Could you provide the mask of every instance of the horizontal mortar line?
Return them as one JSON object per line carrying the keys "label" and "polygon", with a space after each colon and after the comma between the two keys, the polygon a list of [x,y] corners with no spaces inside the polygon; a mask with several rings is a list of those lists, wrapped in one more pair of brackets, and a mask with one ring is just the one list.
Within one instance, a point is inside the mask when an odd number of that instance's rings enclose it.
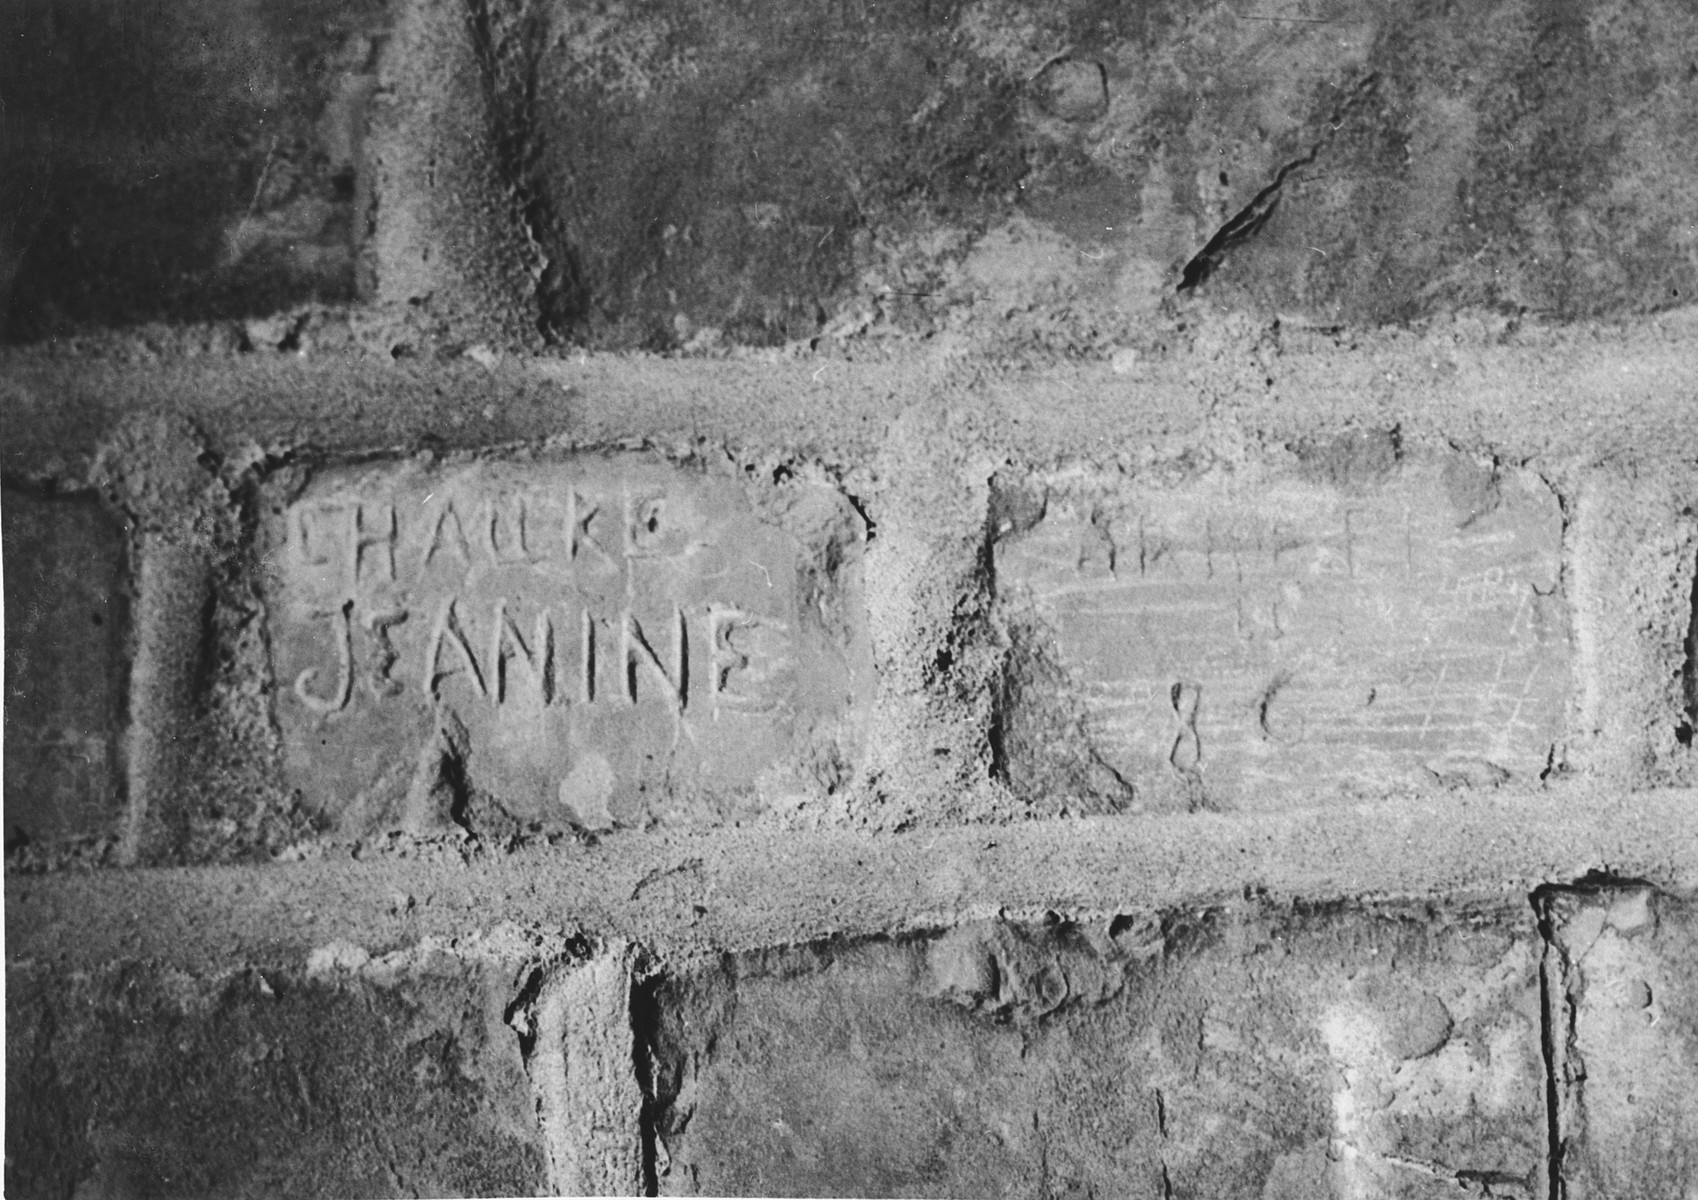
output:
{"label": "horizontal mortar line", "polygon": [[462,939],[506,925],[637,939],[668,961],[837,936],[858,936],[937,928],[970,917],[1055,913],[1082,918],[1230,900],[1254,888],[1278,897],[1324,898],[1521,892],[1602,869],[1678,891],[1698,890],[1698,788],[1622,793],[1583,782],[1534,791],[1449,792],[1390,802],[1254,813],[1103,817],[915,830],[898,835],[746,829],[615,834],[598,843],[531,848],[474,861],[334,860],[260,866],[119,870],[5,878],[8,959],[51,960],[78,967],[138,957],[198,970],[251,963],[298,964],[312,948],[341,939],[380,954],[426,938]]}
{"label": "horizontal mortar line", "polygon": [[[428,436],[449,447],[476,447],[562,436],[591,443],[664,433],[872,454],[885,442],[885,424],[923,398],[972,401],[993,441],[1017,411],[1022,454],[1035,459],[1077,449],[1081,426],[1101,443],[1198,428],[1198,355],[1178,353],[1129,378],[1115,376],[1107,362],[1052,365],[1003,385],[962,378],[923,352],[874,363],[834,363],[829,386],[813,381],[818,363],[593,356],[570,360],[507,356],[492,368],[467,361],[421,362],[270,356],[129,358],[25,350],[0,351],[0,422],[8,431],[2,464],[27,476],[48,459],[86,457],[114,423],[137,411],[174,410],[201,422],[216,448],[303,442],[336,454],[406,446]],[[1623,328],[1606,324],[1529,328],[1524,341],[1501,344],[1423,341],[1398,334],[1365,332],[1349,345],[1292,349],[1271,366],[1280,386],[1270,391],[1258,366],[1226,400],[1221,415],[1270,434],[1337,425],[1341,410],[1404,426],[1406,435],[1481,438],[1524,455],[1570,457],[1583,461],[1689,461],[1698,450],[1698,425],[1688,420],[1698,383],[1690,342],[1698,318],[1684,309]],[[1436,353],[1455,360],[1451,373],[1431,369]]]}
{"label": "horizontal mortar line", "polygon": [[[1160,601],[1146,595],[1133,598],[1135,602],[1122,607],[1075,607],[1066,614],[1072,619],[1085,622],[1133,619],[1149,614],[1178,614],[1195,619],[1213,618],[1222,627],[1230,629],[1236,614],[1233,605],[1226,603],[1200,603],[1194,595],[1175,601]],[[1084,588],[1068,592],[1058,591],[1051,595],[1084,594]]]}

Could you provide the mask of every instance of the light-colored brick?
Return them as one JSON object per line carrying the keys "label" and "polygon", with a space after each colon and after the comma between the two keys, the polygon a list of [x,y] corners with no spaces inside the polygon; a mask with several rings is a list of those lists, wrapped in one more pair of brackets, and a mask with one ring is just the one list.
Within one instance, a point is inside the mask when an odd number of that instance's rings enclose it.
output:
{"label": "light-colored brick", "polygon": [[270,509],[265,538],[278,718],[289,778],[315,806],[350,831],[403,826],[419,831],[479,817],[465,806],[494,805],[483,817],[537,827],[599,830],[663,820],[711,823],[830,789],[854,758],[858,656],[866,654],[857,575],[861,527],[851,508],[829,488],[800,483],[747,494],[737,479],[673,467],[640,454],[528,463],[397,464],[328,471]]}
{"label": "light-colored brick", "polygon": [[1003,751],[1017,787],[1083,789],[1117,808],[1217,807],[1249,810],[1287,807],[1301,799],[1354,799],[1412,787],[1535,781],[1551,762],[1563,732],[1570,685],[1568,613],[1562,590],[1562,514],[1555,494],[1534,474],[1446,453],[1362,465],[1359,446],[1351,468],[1329,475],[1301,459],[1295,468],[1249,466],[1172,478],[1027,481],[1024,505],[1007,500],[993,513],[999,595],[1012,641]]}

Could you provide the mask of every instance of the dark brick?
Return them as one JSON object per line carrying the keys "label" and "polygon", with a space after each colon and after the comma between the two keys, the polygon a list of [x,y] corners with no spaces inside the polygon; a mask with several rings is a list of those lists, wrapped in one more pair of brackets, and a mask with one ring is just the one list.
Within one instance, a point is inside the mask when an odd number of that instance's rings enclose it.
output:
{"label": "dark brick", "polygon": [[91,325],[258,315],[301,301],[352,299],[359,224],[355,215],[365,100],[385,17],[383,0],[277,0],[233,6],[210,0],[168,0],[140,5],[121,0],[14,0],[0,9],[0,101],[8,115],[0,140],[7,178],[0,182],[0,336],[16,340],[54,336]]}
{"label": "dark brick", "polygon": [[[637,3],[608,13],[529,0],[488,0],[474,6],[511,179],[548,266],[541,309],[560,335],[608,346],[781,342],[816,336],[836,318],[910,332],[956,328],[959,308],[987,299],[999,339],[1137,339],[1139,316],[1159,309],[1184,279],[1228,307],[1326,321],[1403,321],[1470,306],[1571,316],[1669,307],[1698,290],[1698,258],[1683,233],[1697,155],[1698,104],[1687,84],[1698,25],[1678,3],[1607,4],[1584,22],[1494,2],[1459,17],[1439,5],[1384,11],[1348,6],[1323,18],[1289,19],[1206,3],[1048,5],[1017,0],[902,6],[745,2]],[[1037,294],[1074,310],[1000,326]]]}
{"label": "dark brick", "polygon": [[20,489],[6,488],[1,506],[5,563],[6,656],[5,661],[5,843],[115,834],[121,803],[119,749],[126,707],[128,609],[125,530],[92,498],[44,498]]}
{"label": "dark brick", "polygon": [[292,970],[238,969],[201,978],[139,965],[116,965],[87,974],[58,973],[44,966],[8,965],[6,1193],[21,1196],[256,1196],[535,1195],[545,1191],[544,1160],[515,1034],[502,1023],[504,979],[447,958],[426,956],[374,982],[331,971],[311,980]]}
{"label": "dark brick", "polygon": [[[1675,307],[1698,293],[1698,256],[1685,233],[1698,153],[1698,107],[1690,83],[1698,25],[1677,0],[1603,3],[1583,18],[1507,2],[1378,10],[1359,5],[1301,20],[1188,0],[1142,5],[986,0],[917,6],[649,0],[606,11],[532,0],[338,5],[325,0],[274,0],[248,5],[12,2],[0,16],[0,84],[7,107],[0,282],[17,270],[11,337],[39,338],[92,323],[247,315],[306,300],[351,297],[374,192],[361,145],[368,97],[407,110],[375,121],[389,148],[387,207],[417,234],[387,255],[391,268],[427,251],[458,263],[478,248],[515,258],[494,275],[526,296],[412,294],[431,317],[499,318],[516,342],[538,333],[618,347],[810,339],[839,315],[910,332],[951,328],[957,308],[988,298],[999,321],[1041,275],[1073,312],[1021,324],[1020,338],[1130,339],[1184,280],[1231,308],[1326,321],[1400,322],[1469,307],[1573,317]],[[424,12],[437,32],[393,57],[380,52],[393,24]],[[470,267],[437,277],[475,291],[484,280]],[[407,211],[435,186],[440,213]]]}
{"label": "dark brick", "polygon": [[1093,927],[972,924],[936,938],[754,953],[661,985],[654,994],[661,1194],[1287,1197],[1382,1195],[1443,1198],[1490,1179],[1496,1196],[1543,1196],[1544,1129],[1536,934],[1527,919],[1504,914],[1447,916],[1424,910],[1298,914],[1250,910],[1160,924],[1120,917]]}

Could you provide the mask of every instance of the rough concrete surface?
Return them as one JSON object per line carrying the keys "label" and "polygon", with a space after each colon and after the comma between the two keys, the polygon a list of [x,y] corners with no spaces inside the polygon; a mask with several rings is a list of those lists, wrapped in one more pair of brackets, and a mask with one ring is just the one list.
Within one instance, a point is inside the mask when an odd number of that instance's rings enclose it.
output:
{"label": "rough concrete surface", "polygon": [[446,938],[514,923],[523,928],[579,928],[602,939],[628,938],[673,961],[830,937],[921,931],[1003,911],[1027,917],[1050,910],[1079,921],[1104,913],[1163,910],[1262,890],[1283,899],[1323,896],[1525,895],[1545,882],[1621,869],[1679,895],[1698,891],[1698,819],[1692,790],[1620,794],[1577,786],[1535,795],[1446,793],[1391,807],[1379,804],[1265,815],[1171,814],[1131,821],[1100,817],[878,834],[838,829],[617,832],[592,839],[481,843],[458,834],[429,840],[390,835],[344,848],[309,840],[263,870],[234,866],[80,873],[7,871],[6,910],[9,953],[83,967],[131,956],[201,971],[229,954],[259,958],[307,954],[315,946],[342,940],[384,953],[425,937]]}
{"label": "rough concrete surface", "polygon": [[1465,313],[1411,328],[1345,329],[1230,317],[1194,318],[1161,350],[1104,362],[1037,350],[999,361],[961,339],[850,339],[845,346],[797,347],[729,357],[582,354],[558,358],[509,355],[480,344],[449,347],[425,361],[390,357],[386,324],[363,310],[306,310],[314,332],[294,348],[239,351],[215,339],[216,327],[150,328],[8,349],[0,382],[13,435],[1,448],[6,471],[25,478],[81,478],[102,441],[133,411],[181,413],[195,422],[220,458],[253,462],[305,446],[359,455],[429,446],[476,448],[554,439],[592,446],[634,439],[687,446],[702,435],[767,458],[822,451],[865,465],[888,443],[891,422],[906,411],[957,410],[958,432],[987,431],[1017,442],[1022,462],[1108,461],[1141,447],[1168,448],[1200,434],[1227,448],[1237,439],[1294,441],[1349,430],[1388,431],[1515,459],[1617,468],[1633,463],[1690,469],[1696,440],[1687,414],[1698,393],[1689,344],[1698,333],[1698,310],[1688,308],[1639,321],[1566,325]]}

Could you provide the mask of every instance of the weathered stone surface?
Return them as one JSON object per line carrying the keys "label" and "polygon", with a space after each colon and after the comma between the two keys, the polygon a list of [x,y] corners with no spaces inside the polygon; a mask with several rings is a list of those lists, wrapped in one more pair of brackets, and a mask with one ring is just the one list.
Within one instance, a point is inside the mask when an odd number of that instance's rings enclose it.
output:
{"label": "weathered stone surface", "polygon": [[[1440,7],[1243,8],[1195,0],[1143,5],[990,0],[892,9],[853,1],[814,8],[699,0],[686,4],[632,4],[616,16],[545,2],[507,4],[514,51],[497,73],[514,93],[536,78],[528,119],[541,149],[534,187],[563,218],[544,238],[576,260],[594,335],[612,340],[777,339],[813,335],[820,314],[894,331],[957,328],[975,303],[993,320],[987,338],[1080,350],[1142,335],[1138,325],[1184,282],[1232,307],[1330,321],[1404,320],[1467,305],[1573,315],[1683,304],[1698,288],[1698,258],[1685,215],[1698,157],[1698,102],[1686,85],[1698,37],[1692,10],[1670,0],[1634,0],[1568,13],[1502,0],[1459,14]],[[1036,300],[1068,309],[1003,320]]]}
{"label": "weathered stone surface", "polygon": [[[688,346],[977,327],[988,341],[1106,355],[1118,343],[1158,343],[1149,321],[1183,282],[1230,307],[1331,322],[1405,321],[1467,307],[1573,316],[1679,306],[1698,292],[1698,256],[1687,223],[1698,155],[1698,105],[1688,84],[1698,22],[1677,0],[1616,0],[1573,12],[1505,0],[1469,8],[1283,5],[1253,13],[1208,0],[1136,5],[989,0],[922,6],[644,1],[607,9],[540,0],[331,4],[326,0],[172,1],[138,15],[132,4],[15,0],[0,12],[0,84],[10,117],[0,147],[12,167],[0,192],[0,285],[17,268],[14,336],[37,338],[82,325],[160,316],[244,316],[307,298],[349,296],[377,174],[398,186],[375,210],[380,241],[388,209],[454,262],[488,247],[534,246],[535,277],[494,272],[524,295],[480,298],[516,342],[549,333],[608,346]],[[374,173],[362,142],[369,107],[396,102],[399,128]],[[424,291],[427,324],[464,302]],[[442,35],[414,40],[421,12]],[[427,246],[393,246],[392,268]],[[405,54],[379,53],[392,25]]]}
{"label": "weathered stone surface", "polygon": [[268,511],[264,537],[276,692],[274,705],[291,782],[345,830],[485,821],[558,828],[724,821],[823,793],[845,781],[855,753],[855,721],[869,676],[859,589],[861,522],[836,491],[800,481],[746,489],[739,480],[629,454],[525,462],[409,463],[325,471],[290,500],[280,495]]}
{"label": "weathered stone surface", "polygon": [[1560,1032],[1553,1044],[1561,1175],[1570,1200],[1633,1196],[1688,1197],[1698,1193],[1698,916],[1698,906],[1640,885],[1549,889],[1541,905],[1552,947],[1553,1021]]}
{"label": "weathered stone surface", "polygon": [[545,1191],[544,1161],[516,1035],[502,1021],[508,980],[500,969],[471,966],[439,953],[355,977],[344,969],[350,959],[325,952],[310,969],[234,968],[214,976],[196,976],[129,963],[72,975],[41,964],[8,964],[5,1194],[103,1200],[151,1196],[197,1197],[538,1195]]}
{"label": "weathered stone surface", "polygon": [[1381,1197],[1543,1196],[1544,1146],[1537,937],[1526,918],[1410,912],[1300,914],[1252,911],[1163,924],[1122,918],[1091,927],[1020,928],[990,921],[909,943],[882,942],[743,955],[724,966],[666,982],[654,992],[658,1176],[661,1194],[887,1196]]}
{"label": "weathered stone surface", "polygon": [[1180,807],[1275,808],[1301,797],[1348,799],[1431,783],[1483,785],[1538,777],[1561,737],[1569,688],[1568,616],[1561,588],[1562,515],[1555,495],[1531,472],[1497,468],[1456,455],[1399,458],[1369,439],[1301,455],[1295,467],[1211,471],[1189,478],[1009,483],[992,506],[996,576],[1012,642],[1001,730],[1004,767],[1018,790],[1061,788],[1111,810]]}
{"label": "weathered stone surface", "polygon": [[1676,305],[1698,288],[1698,258],[1685,227],[1698,115],[1685,81],[1698,35],[1691,11],[1671,1],[1605,4],[1582,18],[1504,0],[1458,15],[1437,7],[1388,11],[1364,4],[1257,11],[1193,0],[1139,6],[994,0],[896,8],[850,1],[803,9],[779,3],[639,3],[606,12],[539,0],[487,4],[492,90],[532,155],[514,185],[546,219],[530,226],[558,270],[550,290],[576,336],[611,345],[691,345],[960,329],[978,315],[986,340],[1089,352],[1148,340],[1147,321],[1183,285],[1234,307],[1328,321],[1403,320],[1468,305],[1575,315]]}
{"label": "weathered stone surface", "polygon": [[[119,0],[13,0],[0,8],[0,101],[8,115],[0,141],[0,337],[47,338],[88,326],[152,320],[262,317],[295,302],[353,298],[356,248],[363,235],[369,196],[360,171],[366,108],[375,81],[373,59],[388,22],[383,0],[267,0],[233,5],[213,0],[167,0],[142,7]],[[290,339],[290,323],[261,322],[213,338],[273,344]]]}
{"label": "weathered stone surface", "polygon": [[91,498],[49,499],[8,487],[0,504],[5,562],[5,840],[9,850],[16,842],[115,834],[121,807],[118,752],[126,705],[128,611],[125,536],[122,527]]}

